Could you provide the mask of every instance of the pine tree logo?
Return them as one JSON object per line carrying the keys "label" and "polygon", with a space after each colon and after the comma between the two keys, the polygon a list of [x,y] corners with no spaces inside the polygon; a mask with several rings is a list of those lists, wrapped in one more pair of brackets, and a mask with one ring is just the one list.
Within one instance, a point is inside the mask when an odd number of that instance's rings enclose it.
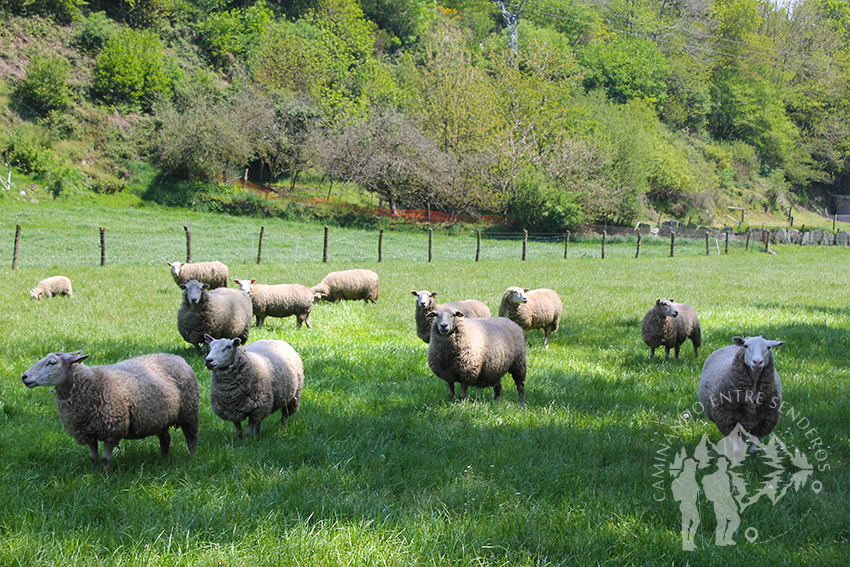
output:
{"label": "pine tree logo", "polygon": [[[691,456],[683,449],[676,454],[669,468],[673,498],[679,503],[682,519],[682,550],[696,550],[694,539],[700,520],[698,504],[700,492],[713,507],[717,522],[715,541],[717,546],[735,545],[734,537],[741,523],[741,513],[765,497],[774,505],[784,497],[790,488],[799,493],[811,479],[812,490],[817,493],[823,488],[820,481],[812,480],[814,468],[805,455],[796,448],[792,453],[777,435],[773,434],[765,445],[749,435],[739,424],[726,438],[714,445],[705,434]],[[734,444],[746,443],[749,438],[756,444],[757,470],[769,470],[757,486],[751,488],[738,468],[746,459],[744,455],[734,456],[731,461],[724,456],[724,448]],[[758,538],[758,529],[749,526],[744,532],[746,539],[752,543]]]}

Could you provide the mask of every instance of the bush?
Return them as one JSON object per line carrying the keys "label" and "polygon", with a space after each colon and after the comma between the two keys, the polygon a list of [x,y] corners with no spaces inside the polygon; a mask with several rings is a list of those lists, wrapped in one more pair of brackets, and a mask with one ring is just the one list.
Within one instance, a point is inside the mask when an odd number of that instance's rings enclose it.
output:
{"label": "bush", "polygon": [[53,152],[43,142],[43,137],[39,131],[31,128],[21,127],[13,135],[6,150],[6,154],[10,164],[26,174],[44,174],[49,171],[53,160]]}
{"label": "bush", "polygon": [[43,115],[55,110],[61,111],[67,108],[73,101],[73,96],[67,81],[70,73],[70,65],[64,57],[58,56],[54,57],[44,54],[35,54],[31,59],[26,71],[26,75],[19,81],[15,88],[15,95],[34,110]]}
{"label": "bush", "polygon": [[100,52],[107,43],[109,39],[119,28],[104,12],[96,12],[81,21],[77,30],[72,44],[81,52],[89,56],[93,56]]}
{"label": "bush", "polygon": [[166,71],[165,57],[158,37],[150,32],[123,29],[111,35],[96,61],[93,86],[95,94],[112,103],[144,104],[148,106],[158,99],[170,99],[172,92],[172,81]]}

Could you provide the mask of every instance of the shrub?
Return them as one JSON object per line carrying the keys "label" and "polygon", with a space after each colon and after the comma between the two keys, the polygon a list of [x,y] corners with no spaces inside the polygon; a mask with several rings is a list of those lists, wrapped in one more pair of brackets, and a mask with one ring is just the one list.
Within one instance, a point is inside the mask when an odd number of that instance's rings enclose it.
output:
{"label": "shrub", "polygon": [[18,129],[13,135],[7,148],[7,157],[10,164],[26,174],[44,174],[49,171],[53,157],[53,152],[43,142],[43,137],[38,130],[24,127]]}
{"label": "shrub", "polygon": [[93,56],[100,52],[107,43],[109,39],[119,28],[104,12],[97,12],[81,20],[72,43],[79,51],[87,55]]}
{"label": "shrub", "polygon": [[123,29],[111,35],[96,61],[93,86],[95,94],[109,102],[151,105],[156,99],[169,99],[172,94],[172,81],[166,71],[165,57],[158,37],[151,32]]}
{"label": "shrub", "polygon": [[64,110],[72,103],[73,97],[68,82],[70,71],[70,65],[64,57],[58,56],[54,57],[46,54],[35,54],[31,59],[26,71],[26,75],[19,81],[15,88],[15,93],[23,102],[42,115],[54,110]]}

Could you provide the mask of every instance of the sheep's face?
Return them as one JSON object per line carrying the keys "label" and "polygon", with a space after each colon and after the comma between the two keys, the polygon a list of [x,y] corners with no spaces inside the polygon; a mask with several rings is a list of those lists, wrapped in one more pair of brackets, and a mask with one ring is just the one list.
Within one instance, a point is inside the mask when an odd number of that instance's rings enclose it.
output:
{"label": "sheep's face", "polygon": [[186,301],[191,305],[198,305],[201,301],[205,290],[209,289],[209,285],[204,283],[204,284],[196,280],[190,280],[190,281],[180,286],[184,291],[183,294]]}
{"label": "sheep's face", "polygon": [[30,297],[34,299],[39,299],[43,297],[45,293],[41,290],[37,289],[34,289],[29,292]]}
{"label": "sheep's face", "polygon": [[674,308],[672,299],[657,299],[655,306],[656,312],[659,316],[663,318],[670,317],[675,317],[678,315],[678,311]]}
{"label": "sheep's face", "polygon": [[55,386],[64,384],[73,374],[72,370],[74,364],[81,362],[87,359],[90,355],[83,355],[82,351],[78,351],[73,353],[66,353],[58,352],[49,354],[40,360],[22,375],[22,380],[25,386],[29,388],[33,388],[37,386]]}
{"label": "sheep's face", "polygon": [[241,343],[241,339],[214,339],[209,335],[205,335],[205,341],[209,348],[209,353],[205,359],[205,364],[207,368],[211,370],[227,368],[233,361],[236,350]]}
{"label": "sheep's face", "polygon": [[435,330],[441,335],[446,336],[451,334],[457,329],[458,321],[464,317],[463,313],[459,311],[454,311],[450,309],[439,309],[441,310],[429,312],[427,316],[432,322],[432,334]]}
{"label": "sheep's face", "polygon": [[183,264],[182,262],[169,262],[168,265],[170,266],[172,274],[175,277],[179,276],[180,270]]}
{"label": "sheep's face", "polygon": [[433,310],[436,304],[435,297],[437,296],[437,292],[431,292],[427,290],[423,290],[419,291],[414,291],[410,292],[416,297],[416,305],[417,309],[428,310]]}
{"label": "sheep's face", "polygon": [[515,286],[511,286],[506,290],[505,294],[510,302],[516,304],[527,303],[528,301],[527,292],[530,290],[527,288],[522,288]]}
{"label": "sheep's face", "polygon": [[242,291],[250,295],[250,293],[252,288],[252,284],[256,282],[256,279],[246,280],[242,280],[234,279],[233,281],[237,284]]}
{"label": "sheep's face", "polygon": [[739,337],[733,337],[734,344],[744,349],[744,361],[753,376],[759,376],[772,356],[772,347],[778,346],[784,344],[784,341],[767,340],[760,336],[743,338]]}

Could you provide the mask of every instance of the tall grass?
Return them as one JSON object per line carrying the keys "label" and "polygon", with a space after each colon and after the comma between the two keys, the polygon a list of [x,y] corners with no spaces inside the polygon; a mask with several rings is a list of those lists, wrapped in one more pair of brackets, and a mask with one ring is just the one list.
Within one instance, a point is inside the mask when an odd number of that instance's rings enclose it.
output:
{"label": "tall grass", "polygon": [[[850,493],[847,378],[850,319],[846,249],[776,247],[777,255],[738,250],[728,256],[572,258],[491,258],[486,261],[434,260],[399,258],[382,261],[274,261],[256,265],[250,255],[224,255],[234,241],[204,243],[210,258],[223,256],[235,277],[314,284],[329,270],[363,265],[381,274],[381,296],[376,306],[355,302],[317,305],[312,316],[314,329],[296,332],[294,319],[268,319],[263,329],[251,329],[251,340],[282,337],[304,358],[306,379],[302,408],[283,430],[275,417],[265,420],[260,437],[237,442],[232,425],[217,419],[209,405],[209,371],[175,330],[179,293],[163,262],[183,256],[182,222],[223,230],[257,222],[153,210],[109,213],[128,227],[134,213],[151,225],[174,223],[176,236],[154,231],[135,240],[134,249],[157,259],[102,267],[78,260],[73,246],[47,263],[3,271],[0,301],[0,485],[0,565],[46,566],[303,565],[846,565],[850,554]],[[786,399],[828,445],[827,470],[814,473],[823,488],[818,494],[808,485],[773,504],[766,498],[744,511],[734,547],[714,546],[714,513],[703,500],[696,552],[681,551],[679,508],[667,491],[655,488],[654,465],[666,433],[690,453],[704,434],[719,441],[718,430],[700,418],[681,423],[681,413],[695,402],[700,367],[708,353],[730,343],[732,335],[759,335],[788,341],[775,352]],[[194,459],[176,431],[170,459],[159,459],[157,439],[124,441],[116,452],[108,476],[92,470],[85,451],[62,430],[52,394],[46,389],[26,390],[19,375],[47,352],[78,349],[91,353],[90,364],[105,364],[147,352],[173,352],[185,357],[198,374],[202,393],[200,443]],[[465,403],[449,403],[444,384],[426,367],[427,346],[414,335],[412,289],[438,290],[440,299],[480,298],[495,312],[507,285],[554,288],[564,300],[565,316],[547,351],[542,348],[542,332],[530,332],[526,408],[520,407],[508,376],[502,401],[494,404],[491,390],[473,390]],[[679,361],[650,360],[639,334],[641,317],[657,296],[693,303],[700,315],[705,342],[697,360],[687,344]],[[75,298],[31,301],[26,293],[42,276],[60,272],[74,280]],[[786,415],[776,431],[786,443],[813,458],[812,435]],[[756,483],[770,472],[760,463],[746,465],[747,482]],[[79,212],[44,223],[46,230],[82,222]],[[467,247],[469,239],[439,239],[441,247]],[[290,225],[294,233],[321,232],[321,227]],[[752,544],[743,535],[748,526],[759,530]],[[103,220],[91,214],[85,221],[96,228]]]}

